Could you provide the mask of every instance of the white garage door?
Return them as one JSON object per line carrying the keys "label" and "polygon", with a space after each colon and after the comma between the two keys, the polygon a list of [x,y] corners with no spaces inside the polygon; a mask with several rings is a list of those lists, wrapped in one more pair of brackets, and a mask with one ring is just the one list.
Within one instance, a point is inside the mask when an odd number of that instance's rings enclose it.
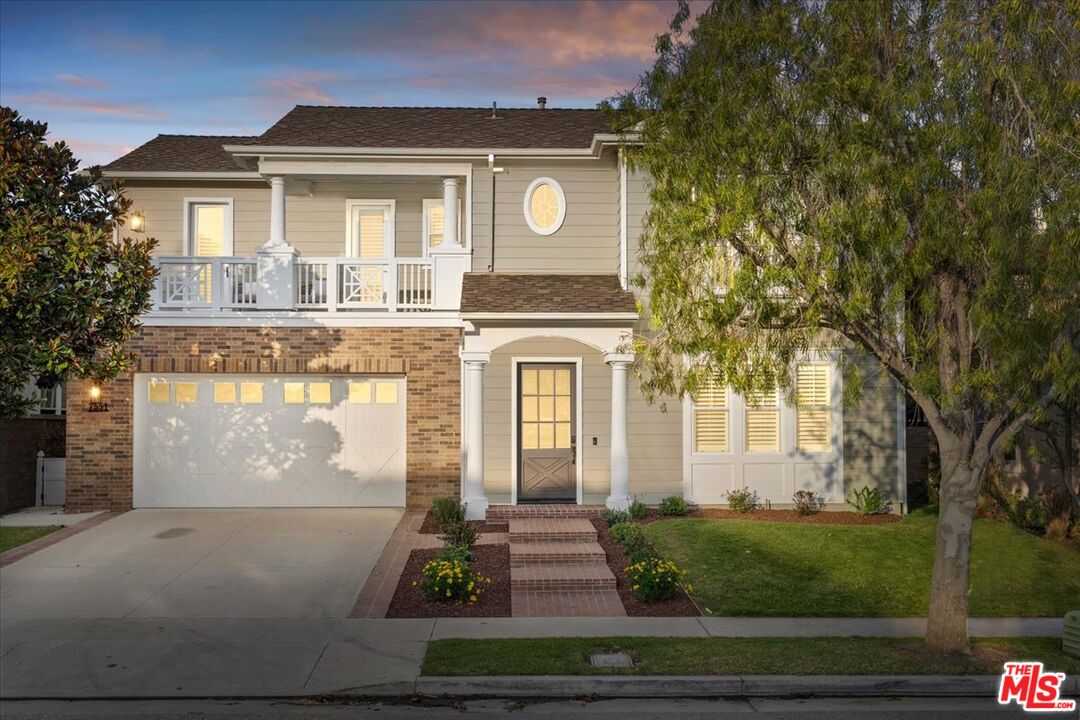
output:
{"label": "white garage door", "polygon": [[134,382],[134,507],[308,507],[405,506],[405,379],[372,377],[154,375],[137,373]]}

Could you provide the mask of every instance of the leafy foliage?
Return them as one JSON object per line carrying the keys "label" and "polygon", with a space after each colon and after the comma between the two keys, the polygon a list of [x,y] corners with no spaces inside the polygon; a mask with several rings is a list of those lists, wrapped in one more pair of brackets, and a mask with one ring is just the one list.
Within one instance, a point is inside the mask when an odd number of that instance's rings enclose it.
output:
{"label": "leafy foliage", "polygon": [[11,108],[0,107],[0,414],[18,418],[30,405],[21,391],[35,377],[38,387],[47,390],[68,377],[109,380],[130,367],[130,356],[123,346],[135,334],[139,316],[148,309],[156,271],[149,262],[153,239],[113,239],[113,231],[130,205],[119,184],[103,183],[99,169],[79,173],[79,164],[65,143],[46,143],[47,125],[23,118]]}
{"label": "leafy foliage", "polygon": [[613,539],[620,544],[632,563],[637,563],[655,556],[655,552],[648,540],[643,529],[640,525],[629,523],[619,523],[611,527],[611,534]]}
{"label": "leafy foliage", "polygon": [[435,522],[444,531],[452,525],[465,522],[465,507],[459,500],[449,497],[436,497],[432,502],[430,511]]}
{"label": "leafy foliage", "polygon": [[886,514],[891,512],[891,501],[886,498],[878,487],[865,486],[853,490],[849,495],[847,502],[851,505],[857,514],[866,516],[880,514]]}
{"label": "leafy foliage", "polygon": [[[656,557],[652,557],[629,566],[626,570],[627,578],[636,597],[640,600],[647,603],[662,601],[672,598],[677,592],[686,573],[673,562]],[[688,592],[692,590],[690,586],[686,586]]]}
{"label": "leafy foliage", "polygon": [[824,505],[824,500],[818,496],[813,491],[805,490],[799,490],[794,493],[792,498],[796,514],[802,516],[806,516],[815,514],[821,511]]}
{"label": "leafy foliage", "polygon": [[478,601],[479,597],[485,590],[485,585],[490,585],[490,578],[485,578],[474,572],[469,564],[456,560],[437,559],[427,562],[422,569],[421,589],[429,600],[441,602],[474,603]]}
{"label": "leafy foliage", "polygon": [[759,501],[756,491],[744,486],[743,488],[732,490],[724,493],[731,511],[742,513],[748,513],[757,509],[759,505]]}
{"label": "leafy foliage", "polygon": [[663,498],[658,507],[658,511],[661,515],[668,516],[681,516],[686,515],[689,510],[689,504],[683,497],[674,495]]}
{"label": "leafy foliage", "polygon": [[628,513],[630,518],[636,520],[640,520],[645,518],[647,514],[647,507],[636,495],[632,500],[628,508]]}
{"label": "leafy foliage", "polygon": [[439,536],[444,543],[444,548],[450,551],[455,557],[471,559],[471,550],[478,538],[478,530],[473,524],[462,521],[453,523],[443,528],[443,534]]}
{"label": "leafy foliage", "polygon": [[629,512],[622,510],[617,510],[609,508],[605,508],[600,511],[600,516],[608,525],[610,527],[620,523],[627,523],[630,517]]}

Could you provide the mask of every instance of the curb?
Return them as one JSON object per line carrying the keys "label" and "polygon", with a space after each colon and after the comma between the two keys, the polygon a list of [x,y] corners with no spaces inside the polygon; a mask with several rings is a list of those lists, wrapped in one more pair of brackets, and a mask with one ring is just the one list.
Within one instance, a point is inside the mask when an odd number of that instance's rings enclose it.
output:
{"label": "curb", "polygon": [[[415,687],[417,695],[465,697],[472,696],[495,697],[567,697],[590,696],[613,698],[712,697],[742,698],[757,697],[996,697],[999,676],[759,676],[556,676],[450,677],[420,676]],[[1068,676],[1062,687],[1062,696],[1069,697],[1080,695],[1080,676]]]}
{"label": "curb", "polygon": [[5,567],[15,562],[58,543],[124,513],[121,512],[105,511],[72,525],[66,526],[49,534],[0,553],[0,567]]}

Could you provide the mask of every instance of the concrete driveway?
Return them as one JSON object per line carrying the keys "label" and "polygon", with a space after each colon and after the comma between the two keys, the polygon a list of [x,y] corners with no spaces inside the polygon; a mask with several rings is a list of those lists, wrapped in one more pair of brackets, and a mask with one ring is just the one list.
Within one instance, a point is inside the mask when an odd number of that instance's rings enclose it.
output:
{"label": "concrete driveway", "polygon": [[134,510],[0,569],[0,618],[337,618],[345,618],[403,511],[397,509],[320,509]]}

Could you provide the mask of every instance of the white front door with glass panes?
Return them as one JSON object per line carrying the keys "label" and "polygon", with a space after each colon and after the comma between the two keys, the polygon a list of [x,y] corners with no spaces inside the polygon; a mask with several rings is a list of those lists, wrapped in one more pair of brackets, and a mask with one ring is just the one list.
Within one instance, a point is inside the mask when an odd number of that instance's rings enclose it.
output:
{"label": "white front door with glass panes", "polygon": [[387,273],[391,271],[385,259],[394,257],[394,201],[369,201],[355,200],[347,202],[348,230],[347,255],[358,260],[342,265],[338,283],[340,290],[339,305],[357,307],[382,305],[386,300]]}
{"label": "white front door with glass panes", "polygon": [[[187,233],[185,239],[186,255],[200,258],[205,258],[229,256],[233,255],[232,205],[230,200],[213,198],[201,199],[186,198],[185,203],[185,226]],[[212,297],[212,279],[213,273],[210,266],[204,263],[193,263],[188,271],[195,275],[190,286],[196,289],[197,297],[189,299],[209,303]]]}
{"label": "white front door with glass panes", "polygon": [[135,379],[134,428],[134,507],[404,507],[406,460],[405,407],[406,380],[392,377],[260,375],[242,376],[222,375],[136,374]]}
{"label": "white front door with glass panes", "polygon": [[798,364],[795,370],[793,397],[789,400],[782,391],[774,389],[741,395],[720,382],[709,383],[684,403],[684,486],[687,499],[703,504],[725,504],[727,492],[746,487],[756,492],[759,500],[779,504],[790,504],[795,490],[810,490],[827,502],[843,502],[843,470],[841,382],[833,357],[824,357]]}

